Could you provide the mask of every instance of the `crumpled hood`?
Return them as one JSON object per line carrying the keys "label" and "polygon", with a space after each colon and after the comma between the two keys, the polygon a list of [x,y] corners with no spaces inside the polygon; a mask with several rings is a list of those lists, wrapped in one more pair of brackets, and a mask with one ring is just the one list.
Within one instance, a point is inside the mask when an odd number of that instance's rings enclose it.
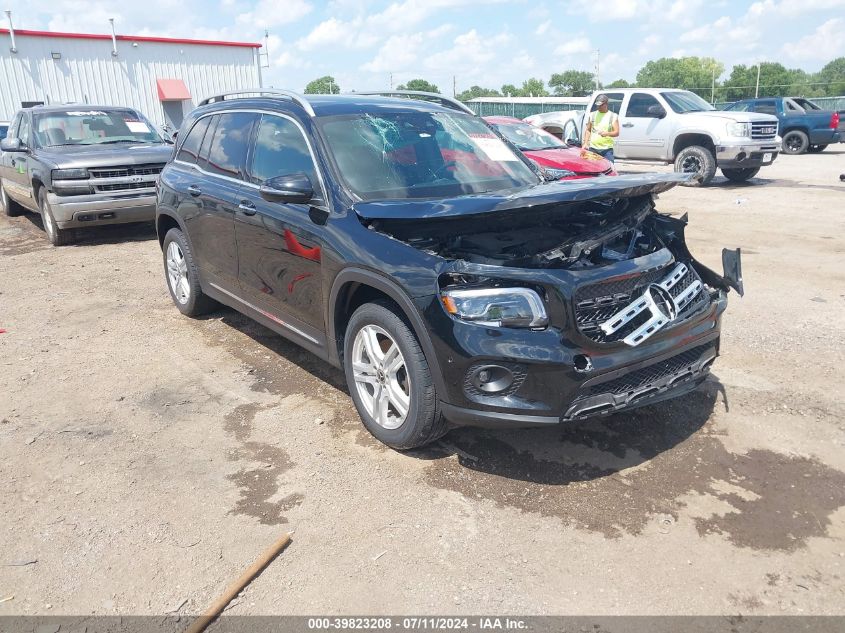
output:
{"label": "crumpled hood", "polygon": [[508,193],[467,195],[452,198],[420,200],[408,199],[394,199],[355,203],[352,208],[361,217],[367,219],[411,219],[444,218],[479,215],[572,202],[579,202],[640,196],[652,193],[660,193],[690,179],[691,175],[678,173],[660,174],[651,173],[620,176],[606,176],[580,180],[550,182]]}
{"label": "crumpled hood", "polygon": [[79,146],[57,146],[44,148],[38,150],[39,159],[56,164],[60,168],[64,169],[71,168],[104,167],[130,165],[138,165],[154,163],[164,163],[168,161],[173,151],[173,146],[168,144],[122,143],[118,144]]}

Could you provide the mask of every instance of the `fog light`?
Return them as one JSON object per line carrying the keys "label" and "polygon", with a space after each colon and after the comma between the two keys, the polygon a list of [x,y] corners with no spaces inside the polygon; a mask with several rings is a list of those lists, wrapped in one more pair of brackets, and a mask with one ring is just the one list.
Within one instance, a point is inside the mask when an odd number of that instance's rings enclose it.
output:
{"label": "fog light", "polygon": [[510,369],[497,365],[487,365],[475,368],[470,377],[470,381],[475,388],[485,393],[494,394],[507,390],[513,383],[514,377]]}

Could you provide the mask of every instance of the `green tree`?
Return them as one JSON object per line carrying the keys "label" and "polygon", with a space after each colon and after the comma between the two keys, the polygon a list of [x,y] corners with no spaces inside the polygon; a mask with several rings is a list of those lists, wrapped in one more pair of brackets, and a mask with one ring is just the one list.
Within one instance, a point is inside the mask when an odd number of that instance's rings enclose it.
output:
{"label": "green tree", "polygon": [[304,91],[305,94],[336,94],[340,93],[340,87],[332,76],[323,76],[308,83]]}
{"label": "green tree", "polygon": [[535,97],[544,96],[549,96],[549,92],[546,90],[544,82],[541,79],[531,78],[524,81],[521,89],[520,90],[521,96]]}
{"label": "green tree", "polygon": [[718,78],[724,70],[724,65],[712,58],[684,57],[682,58],[662,58],[650,61],[638,72],[635,85],[643,87],[672,88],[681,88],[691,90],[709,99],[714,76]]}
{"label": "green tree", "polygon": [[473,84],[469,89],[462,92],[457,95],[457,100],[466,101],[476,98],[483,97],[493,97],[502,96],[500,92],[494,89],[483,88]]}
{"label": "green tree", "polygon": [[780,63],[768,62],[762,62],[759,69],[759,91],[757,91],[757,77],[758,69],[757,65],[748,66],[742,65],[737,65],[732,68],[730,76],[722,85],[724,98],[730,101],[746,98],[753,98],[756,92],[759,97],[785,96],[793,93],[793,88],[804,94],[808,82],[806,73],[798,70],[789,70]]}
{"label": "green tree", "polygon": [[624,88],[635,87],[624,79],[620,78],[605,86],[602,87],[610,89],[615,88]]}
{"label": "green tree", "polygon": [[408,90],[428,92],[436,93],[440,93],[439,87],[423,79],[412,79],[405,84],[401,84],[396,88],[399,90]]}
{"label": "green tree", "polygon": [[504,96],[509,96],[513,97],[517,96],[521,96],[521,92],[515,85],[511,84],[506,84],[502,86],[501,91]]}
{"label": "green tree", "polygon": [[824,82],[826,85],[817,86],[824,90],[827,96],[838,96],[845,95],[845,57],[840,57],[833,60],[824,66],[815,77],[815,82]]}
{"label": "green tree", "polygon": [[594,74],[585,71],[573,70],[567,70],[562,73],[556,73],[552,74],[548,84],[549,87],[554,89],[554,95],[571,96],[586,96],[590,94],[594,88],[595,84]]}

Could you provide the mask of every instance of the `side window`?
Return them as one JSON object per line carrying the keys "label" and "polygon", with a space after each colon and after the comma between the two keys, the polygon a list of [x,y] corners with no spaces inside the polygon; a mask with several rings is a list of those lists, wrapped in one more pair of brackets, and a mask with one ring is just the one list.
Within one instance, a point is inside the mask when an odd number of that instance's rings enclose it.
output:
{"label": "side window", "polygon": [[728,111],[745,112],[749,111],[749,103],[745,102],[739,102],[732,104],[724,109]]}
{"label": "side window", "polygon": [[9,128],[6,135],[10,138],[18,138],[17,133],[21,118],[22,118],[22,114],[18,113],[15,117]]}
{"label": "side window", "polygon": [[628,103],[626,116],[631,117],[656,118],[648,112],[648,108],[652,106],[660,106],[659,102],[652,96],[644,93],[633,93]]}
{"label": "side window", "polygon": [[318,184],[316,169],[303,134],[295,123],[285,118],[269,115],[262,115],[248,172],[250,181],[258,185],[272,177],[300,172],[306,173],[316,191]]}
{"label": "side window", "polygon": [[568,120],[564,125],[562,136],[563,140],[567,142],[572,141],[580,145],[580,134],[575,120]]}
{"label": "side window", "polygon": [[242,178],[244,165],[253,124],[258,115],[247,112],[233,112],[220,115],[208,152],[206,169],[212,173],[233,178]]}
{"label": "side window", "polygon": [[30,133],[31,126],[29,117],[24,115],[20,122],[20,126],[18,132],[18,138],[20,138],[22,142],[28,146],[31,146]]}
{"label": "side window", "polygon": [[208,117],[210,122],[199,151],[197,163],[201,168],[207,168],[208,162],[209,149],[217,127],[221,115],[215,115]]}
{"label": "side window", "polygon": [[777,115],[776,105],[774,101],[762,101],[755,104],[754,111],[758,113]]}
{"label": "side window", "polygon": [[206,116],[195,123],[184,140],[177,155],[177,160],[183,161],[189,163],[196,164],[199,154],[199,150],[208,128],[211,117]]}
{"label": "side window", "polygon": [[[624,93],[605,92],[608,98],[608,106],[609,110],[614,112],[618,115],[621,109],[621,105],[624,97]],[[594,111],[598,109],[594,101],[590,111]]]}

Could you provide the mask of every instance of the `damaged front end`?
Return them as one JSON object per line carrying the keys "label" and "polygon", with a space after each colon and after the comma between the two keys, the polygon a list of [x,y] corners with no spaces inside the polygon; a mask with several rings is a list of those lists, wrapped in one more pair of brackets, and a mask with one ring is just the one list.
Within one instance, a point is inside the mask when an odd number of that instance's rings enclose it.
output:
{"label": "damaged front end", "polygon": [[[367,203],[354,207],[366,226],[442,259],[438,271],[440,318],[450,333],[443,341],[460,385],[449,399],[472,408],[489,407],[498,421],[511,414],[516,424],[560,422],[652,403],[690,390],[703,380],[718,352],[720,319],[730,288],[743,295],[740,250],[723,250],[724,272],[721,276],[692,257],[684,238],[687,216],[677,218],[654,211],[654,196],[684,179],[673,174],[599,178],[587,183],[551,183],[514,196],[469,196],[453,200]],[[477,413],[464,415],[452,406],[451,416],[469,425],[491,417]]]}

